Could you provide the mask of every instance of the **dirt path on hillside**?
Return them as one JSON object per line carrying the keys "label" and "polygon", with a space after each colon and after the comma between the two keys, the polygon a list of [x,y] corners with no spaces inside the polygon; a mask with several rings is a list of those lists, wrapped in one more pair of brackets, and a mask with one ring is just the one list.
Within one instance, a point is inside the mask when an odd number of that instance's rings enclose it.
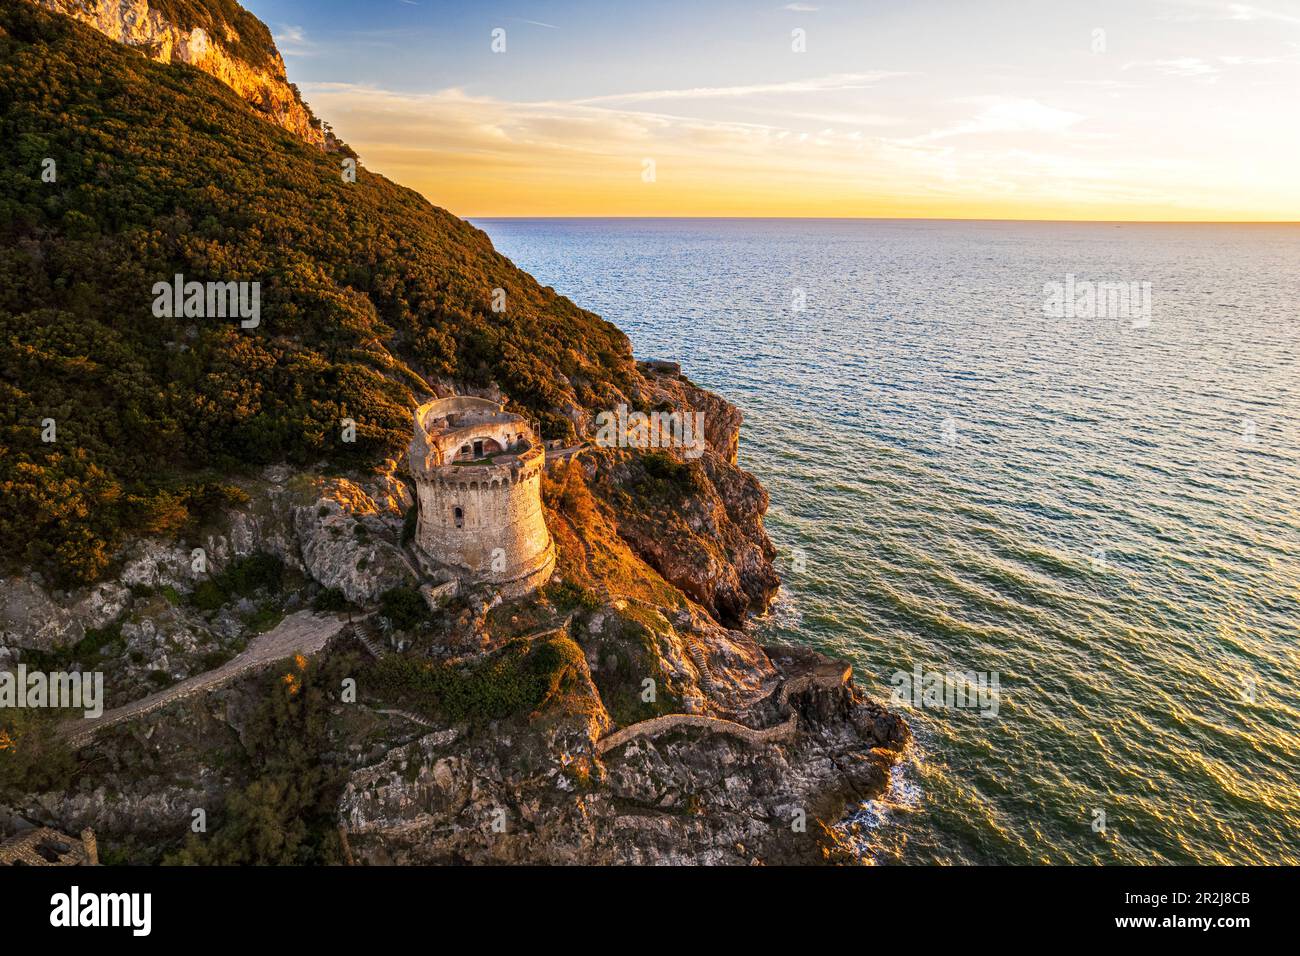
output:
{"label": "dirt path on hillside", "polygon": [[69,720],[60,726],[60,732],[73,747],[86,746],[99,730],[143,715],[181,699],[203,693],[269,664],[299,654],[309,656],[321,650],[329,640],[347,625],[347,621],[332,615],[316,614],[310,611],[299,611],[283,619],[275,628],[254,638],[243,652],[217,668],[183,680],[168,688],[126,705],[108,710],[97,718]]}

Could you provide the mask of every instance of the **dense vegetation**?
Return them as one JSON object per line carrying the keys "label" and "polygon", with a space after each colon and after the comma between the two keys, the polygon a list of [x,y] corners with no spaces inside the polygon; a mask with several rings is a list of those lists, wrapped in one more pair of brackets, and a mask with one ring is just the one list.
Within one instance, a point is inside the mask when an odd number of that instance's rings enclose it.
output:
{"label": "dense vegetation", "polygon": [[652,501],[661,502],[675,502],[702,490],[703,482],[698,466],[688,461],[679,460],[661,450],[643,454],[640,458],[641,473],[634,478],[632,484],[637,493]]}
{"label": "dense vegetation", "polygon": [[7,708],[0,711],[0,801],[9,800],[27,793],[66,788],[75,768],[74,758],[67,744],[56,732],[58,721],[68,715],[63,711],[44,709]]}
{"label": "dense vegetation", "polygon": [[420,591],[414,588],[398,586],[385,591],[380,597],[379,615],[390,622],[392,626],[399,630],[411,630],[430,620],[428,605]]}
{"label": "dense vegetation", "polygon": [[[531,643],[517,641],[469,667],[390,656],[363,670],[355,654],[330,653],[311,661],[300,658],[288,663],[288,673],[266,675],[263,698],[240,732],[241,746],[235,759],[244,766],[243,783],[232,791],[203,834],[188,834],[182,848],[166,857],[168,863],[211,865],[251,864],[296,865],[342,862],[335,812],[348,773],[344,763],[320,757],[338,749],[330,731],[343,679],[362,673],[361,683],[384,700],[453,721],[480,722],[527,715],[555,706],[570,712],[594,706],[577,676],[583,671],[580,648],[566,638],[554,636]],[[24,763],[24,780],[37,772]],[[58,772],[66,777],[70,769],[60,767]]]}
{"label": "dense vegetation", "polygon": [[396,701],[413,710],[450,722],[469,721],[476,724],[533,713],[552,703],[566,704],[582,694],[578,676],[584,671],[581,648],[563,635],[552,635],[533,642],[517,640],[471,665],[417,659],[398,655],[387,656],[375,665],[370,677],[374,691],[384,699]]}
{"label": "dense vegetation", "polygon": [[358,673],[359,663],[354,655],[329,654],[310,662],[300,657],[291,663],[287,675],[267,675],[264,698],[241,731],[242,756],[252,774],[245,784],[231,793],[206,834],[189,834],[183,848],[165,860],[169,863],[209,865],[284,865],[335,864],[342,861],[334,812],[348,772],[344,768],[321,757],[331,750],[330,730],[331,708],[337,706],[342,680]]}
{"label": "dense vegetation", "polygon": [[193,603],[201,610],[215,610],[235,597],[249,597],[261,590],[273,595],[281,590],[284,568],[283,561],[277,556],[262,551],[233,560],[221,573],[206,578],[197,585],[192,596]]}
{"label": "dense vegetation", "polygon": [[[237,95],[197,69],[156,64],[78,24],[22,3],[0,8],[0,140],[6,144],[0,176],[0,497],[0,561],[49,569],[65,585],[102,576],[124,534],[178,532],[209,499],[188,492],[195,476],[273,463],[366,465],[399,452],[409,438],[409,412],[435,379],[462,387],[498,384],[517,408],[540,419],[545,437],[567,437],[573,427],[560,411],[569,406],[611,407],[633,391],[637,375],[625,337],[617,329],[533,281],[494,250],[484,234],[404,188],[360,169],[355,184],[344,181],[338,155],[324,154],[258,117]],[[244,330],[235,319],[155,317],[152,287],[177,274],[188,280],[261,282],[261,325]],[[181,22],[219,15],[235,26],[246,44],[263,43],[232,2],[173,0],[165,5]],[[505,313],[490,310],[494,288],[508,292]],[[356,422],[355,442],[344,441],[343,419]],[[55,161],[56,181],[43,181],[48,159]]]}

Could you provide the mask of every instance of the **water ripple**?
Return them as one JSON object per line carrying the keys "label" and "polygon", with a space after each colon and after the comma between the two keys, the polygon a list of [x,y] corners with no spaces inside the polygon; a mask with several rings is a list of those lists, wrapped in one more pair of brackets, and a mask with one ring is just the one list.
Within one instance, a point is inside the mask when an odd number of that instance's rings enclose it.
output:
{"label": "water ripple", "polygon": [[[862,686],[887,699],[893,672],[914,667],[999,672],[1002,702],[996,719],[968,710],[910,709],[917,744],[887,791],[847,822],[867,861],[882,863],[1300,863],[1300,472],[1300,318],[1300,228],[1270,227],[856,221],[500,220],[480,223],[502,251],[541,280],[625,329],[641,356],[679,359],[693,379],[735,401],[747,414],[740,459],[772,493],[768,528],[783,557],[784,594],[761,628],[773,639],[806,642],[853,659]],[[1070,274],[1086,280],[1152,282],[1151,327],[1135,331],[1127,320],[1049,319],[1042,314],[1042,286]],[[796,287],[806,296],[806,311],[790,309]],[[807,559],[802,573],[788,566],[796,550]]]}

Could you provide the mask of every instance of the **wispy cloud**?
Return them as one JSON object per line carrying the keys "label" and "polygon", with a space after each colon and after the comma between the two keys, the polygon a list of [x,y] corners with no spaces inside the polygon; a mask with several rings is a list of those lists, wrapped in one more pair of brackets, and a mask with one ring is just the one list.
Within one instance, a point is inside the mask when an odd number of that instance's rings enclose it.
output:
{"label": "wispy cloud", "polygon": [[305,31],[301,26],[293,25],[281,25],[273,34],[276,45],[282,55],[294,57],[313,56],[319,54],[319,48],[307,36]]}
{"label": "wispy cloud", "polygon": [[833,126],[856,127],[864,126],[877,127],[897,126],[908,122],[903,117],[879,113],[867,113],[847,111],[807,111],[762,109],[762,113],[768,116],[832,124]]}
{"label": "wispy cloud", "polygon": [[1133,61],[1125,64],[1121,70],[1146,70],[1169,76],[1198,79],[1210,83],[1217,82],[1228,68],[1269,66],[1296,60],[1296,54],[1279,56],[1223,55],[1208,57],[1187,56],[1164,59]]}
{"label": "wispy cloud", "polygon": [[833,91],[867,89],[886,79],[909,75],[904,72],[875,71],[859,73],[842,73],[810,79],[720,87],[700,87],[681,89],[667,89],[610,94],[580,99],[574,102],[586,104],[609,103],[628,103],[687,99],[694,100],[774,95],[792,93],[821,93]]}
{"label": "wispy cloud", "polygon": [[[1165,157],[1107,151],[1103,134],[1082,134],[1083,114],[1024,98],[966,97],[955,103],[975,108],[972,117],[928,134],[882,138],[836,123],[811,132],[778,124],[677,116],[614,105],[566,101],[524,102],[472,95],[456,88],[419,95],[344,84],[305,84],[311,103],[361,152],[366,165],[424,192],[436,203],[465,215],[860,215],[1009,214],[1017,210],[1118,209],[1156,204],[1177,210],[1179,195],[1210,195],[1216,170],[1199,156],[1176,151]],[[641,178],[643,158],[655,159],[658,181],[648,186]],[[848,118],[828,112],[827,122]]]}
{"label": "wispy cloud", "polygon": [[559,30],[558,26],[548,23],[540,21],[510,16],[500,18],[506,22],[512,22],[521,23],[553,30]]}
{"label": "wispy cloud", "polygon": [[1215,0],[1165,0],[1179,6],[1183,10],[1169,15],[1165,19],[1187,22],[1207,20],[1251,22],[1273,22],[1300,25],[1300,10],[1258,6],[1254,4],[1231,2],[1219,2]]}
{"label": "wispy cloud", "polygon": [[1072,127],[1084,118],[1082,114],[1046,105],[1035,99],[997,96],[964,97],[956,102],[979,106],[979,111],[972,117],[912,139],[913,142],[929,142],[960,136],[1008,133],[1060,133]]}
{"label": "wispy cloud", "polygon": [[[409,19],[388,3],[393,19],[370,24],[393,34],[370,38],[309,19],[276,31],[290,54],[346,58],[346,75],[375,77],[372,87],[303,83],[314,109],[360,152],[366,164],[463,215],[975,215],[1080,218],[1293,218],[1300,207],[1300,182],[1292,173],[1300,150],[1300,128],[1284,122],[1300,75],[1299,0],[1132,0],[1107,23],[1111,55],[1088,55],[1086,30],[1073,35],[1074,52],[1042,55],[1061,46],[1061,23],[1054,17],[1031,37],[989,31],[975,61],[950,48],[987,20],[963,9],[949,38],[927,38],[911,5],[890,5],[901,20],[883,60],[866,60],[852,36],[880,34],[868,11],[817,1],[772,0],[768,14],[733,23],[728,57],[710,56],[717,43],[648,18],[633,37],[608,24],[577,23],[572,43],[538,42],[532,59],[486,58],[480,38],[446,37],[436,72],[376,53],[366,70],[356,69],[368,42],[414,43]],[[788,56],[783,29],[771,23],[782,6],[819,7],[845,42],[818,47],[816,56]],[[521,31],[572,31],[558,12],[548,21],[509,18]],[[592,41],[599,44],[589,62],[573,56],[573,43]],[[1199,23],[1153,25],[1151,18],[1171,13]],[[658,177],[650,184],[640,176],[645,159],[653,159]]]}
{"label": "wispy cloud", "polygon": [[1214,77],[1222,72],[1222,68],[1199,57],[1177,57],[1178,58],[1141,61],[1133,61],[1124,65],[1122,70],[1141,69],[1151,70],[1166,75],[1184,77]]}

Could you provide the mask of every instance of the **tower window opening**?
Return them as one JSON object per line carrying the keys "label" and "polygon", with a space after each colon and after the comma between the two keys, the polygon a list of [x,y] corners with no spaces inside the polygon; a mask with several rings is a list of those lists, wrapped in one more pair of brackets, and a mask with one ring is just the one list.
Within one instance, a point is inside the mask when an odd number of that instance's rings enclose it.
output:
{"label": "tower window opening", "polygon": [[463,528],[464,524],[464,520],[463,509],[457,505],[453,510],[454,523],[456,528]]}

